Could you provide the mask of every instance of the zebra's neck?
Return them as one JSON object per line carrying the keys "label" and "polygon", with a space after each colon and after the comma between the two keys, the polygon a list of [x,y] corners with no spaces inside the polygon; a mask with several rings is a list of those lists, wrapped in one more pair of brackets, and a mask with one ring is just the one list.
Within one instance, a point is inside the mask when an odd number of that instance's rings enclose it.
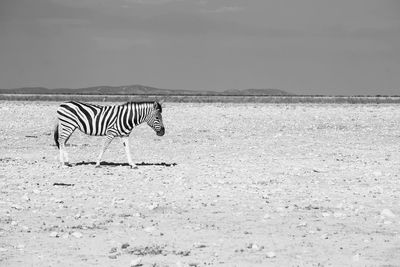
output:
{"label": "zebra's neck", "polygon": [[147,121],[152,109],[152,103],[145,102],[143,103],[129,103],[132,105],[132,109],[134,112],[134,117],[135,115],[134,121],[136,125],[138,125],[146,121]]}

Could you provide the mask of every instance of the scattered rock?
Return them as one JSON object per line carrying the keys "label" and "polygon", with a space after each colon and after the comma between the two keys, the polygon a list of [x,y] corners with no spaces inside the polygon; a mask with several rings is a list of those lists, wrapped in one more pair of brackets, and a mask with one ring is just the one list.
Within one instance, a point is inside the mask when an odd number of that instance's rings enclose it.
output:
{"label": "scattered rock", "polygon": [[150,210],[154,210],[159,207],[159,204],[157,203],[153,203],[147,208]]}
{"label": "scattered rock", "polygon": [[76,238],[82,238],[83,236],[83,234],[79,232],[72,232],[74,233],[70,234]]}
{"label": "scattered rock", "polygon": [[357,254],[353,256],[352,259],[353,262],[359,262],[360,260],[360,256],[361,255]]}
{"label": "scattered rock", "polygon": [[151,226],[144,228],[144,230],[145,232],[150,233],[154,232],[156,229],[155,227]]}
{"label": "scattered rock", "polygon": [[118,255],[117,254],[114,254],[107,256],[111,259],[116,259]]}
{"label": "scattered rock", "polygon": [[182,251],[173,251],[173,254],[178,255],[185,256],[189,256],[190,254],[190,250],[186,250]]}
{"label": "scattered rock", "polygon": [[21,206],[17,204],[13,204],[12,203],[11,208],[18,210],[22,210],[23,209],[22,206]]}
{"label": "scattered rock", "polygon": [[261,251],[263,248],[264,250],[264,246],[260,246],[255,243],[250,243],[246,246],[249,250],[250,249],[254,251]]}
{"label": "scattered rock", "polygon": [[67,233],[63,234],[61,237],[64,239],[65,239],[69,238],[69,234]]}
{"label": "scattered rock", "polygon": [[381,213],[381,215],[387,218],[394,218],[397,216],[389,209],[383,209]]}
{"label": "scattered rock", "polygon": [[52,237],[59,237],[59,236],[58,232],[54,231],[50,233],[49,236]]}
{"label": "scattered rock", "polygon": [[195,243],[193,246],[196,248],[204,248],[207,246],[201,243]]}
{"label": "scattered rock", "polygon": [[123,198],[119,198],[115,197],[113,198],[111,203],[113,204],[111,205],[120,204],[121,204],[125,202],[126,200]]}
{"label": "scattered rock", "polygon": [[140,256],[149,255],[156,255],[165,254],[166,256],[166,251],[164,250],[165,246],[156,245],[152,245],[150,246],[144,246],[134,247],[130,246],[126,249],[126,253]]}
{"label": "scattered rock", "polygon": [[27,201],[31,200],[30,199],[27,194],[25,194],[22,196],[22,200]]}
{"label": "scattered rock", "polygon": [[129,247],[131,245],[128,243],[123,243],[121,247],[123,249],[125,249]]}
{"label": "scattered rock", "polygon": [[307,222],[302,222],[298,224],[297,227],[297,228],[306,227],[307,226]]}
{"label": "scattered rock", "polygon": [[268,258],[275,258],[276,257],[276,253],[272,251],[268,252],[266,254],[267,259]]}
{"label": "scattered rock", "polygon": [[260,246],[254,243],[253,245],[252,243],[251,249],[254,251],[261,251],[264,247],[265,246]]}
{"label": "scattered rock", "polygon": [[336,218],[341,218],[346,217],[346,214],[345,214],[341,212],[336,212],[332,215]]}
{"label": "scattered rock", "polygon": [[141,266],[142,264],[142,258],[141,257],[131,260],[130,265],[130,267],[132,267]]}

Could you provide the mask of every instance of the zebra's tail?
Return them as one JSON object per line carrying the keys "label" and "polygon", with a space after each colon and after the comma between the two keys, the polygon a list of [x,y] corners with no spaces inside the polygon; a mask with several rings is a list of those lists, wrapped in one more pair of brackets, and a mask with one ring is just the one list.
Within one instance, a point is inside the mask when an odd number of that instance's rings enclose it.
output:
{"label": "zebra's tail", "polygon": [[60,148],[59,145],[59,140],[58,142],[59,134],[59,127],[58,122],[57,124],[54,131],[54,140],[56,145],[58,149]]}

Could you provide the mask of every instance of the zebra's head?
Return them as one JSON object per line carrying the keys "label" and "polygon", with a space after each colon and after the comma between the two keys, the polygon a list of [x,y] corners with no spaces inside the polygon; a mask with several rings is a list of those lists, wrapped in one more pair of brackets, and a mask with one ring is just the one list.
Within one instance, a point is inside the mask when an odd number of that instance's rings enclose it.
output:
{"label": "zebra's head", "polygon": [[162,107],[160,103],[154,101],[153,108],[147,118],[147,124],[155,131],[158,136],[162,136],[165,134],[165,130],[162,119]]}

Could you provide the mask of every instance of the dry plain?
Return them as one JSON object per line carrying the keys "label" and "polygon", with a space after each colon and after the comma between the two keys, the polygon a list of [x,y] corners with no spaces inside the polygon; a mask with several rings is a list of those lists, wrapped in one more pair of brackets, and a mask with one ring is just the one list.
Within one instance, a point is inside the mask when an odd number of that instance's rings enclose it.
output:
{"label": "dry plain", "polygon": [[77,132],[70,138],[68,150],[72,167],[60,168],[52,134],[55,123],[56,102],[0,102],[0,266],[169,266],[400,266],[400,105],[263,104],[195,103],[166,103],[163,113],[166,135],[160,138],[146,125],[139,126],[130,134],[132,157],[138,165],[136,170],[115,163],[127,162],[120,140],[114,140],[102,159],[108,164],[96,169],[93,164],[102,144],[102,137],[90,137]]}

